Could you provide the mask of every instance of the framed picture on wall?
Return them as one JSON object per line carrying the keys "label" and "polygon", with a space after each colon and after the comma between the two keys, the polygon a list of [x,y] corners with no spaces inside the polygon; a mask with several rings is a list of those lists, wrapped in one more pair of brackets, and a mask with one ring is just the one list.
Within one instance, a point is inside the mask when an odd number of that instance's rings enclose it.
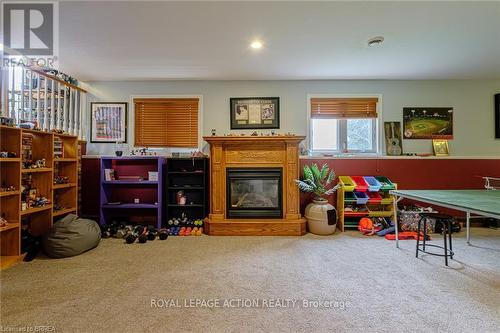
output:
{"label": "framed picture on wall", "polygon": [[127,113],[128,103],[124,102],[91,102],[91,126],[90,130],[91,138],[91,142],[96,143],[106,143],[127,142]]}
{"label": "framed picture on wall", "polygon": [[447,156],[449,155],[449,151],[448,140],[438,139],[434,139],[433,142],[433,147],[434,155],[437,156]]}
{"label": "framed picture on wall", "polygon": [[500,139],[500,93],[495,95],[495,137],[498,139]]}
{"label": "framed picture on wall", "polygon": [[405,107],[403,109],[404,139],[453,139],[453,107]]}
{"label": "framed picture on wall", "polygon": [[279,129],[279,97],[242,97],[240,98],[230,98],[230,113],[231,129]]}

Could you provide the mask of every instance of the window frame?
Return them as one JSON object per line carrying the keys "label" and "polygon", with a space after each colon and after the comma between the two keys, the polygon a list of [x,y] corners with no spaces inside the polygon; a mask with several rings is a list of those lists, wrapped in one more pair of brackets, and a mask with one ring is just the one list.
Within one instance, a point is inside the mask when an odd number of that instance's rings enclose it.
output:
{"label": "window frame", "polygon": [[[198,145],[196,149],[201,150],[202,148],[203,142],[202,138],[203,134],[202,132],[203,128],[203,95],[191,94],[180,94],[176,95],[130,95],[131,114],[129,118],[129,122],[133,119],[134,124],[128,124],[128,137],[131,138],[130,146],[135,148],[140,146],[135,146],[135,106],[134,99],[149,98],[163,98],[167,99],[186,98],[195,98],[199,99],[198,108],[198,137],[197,139]],[[165,151],[169,152],[174,151],[192,151],[196,148],[192,147],[153,147],[149,150],[160,151]]]}
{"label": "window frame", "polygon": [[[307,127],[307,146],[313,156],[316,155],[331,154],[366,155],[382,155],[382,142],[383,114],[383,100],[381,94],[307,94],[307,117],[306,121]],[[373,120],[373,127],[372,139],[374,143],[373,148],[375,149],[367,150],[350,150],[344,153],[344,150],[347,145],[347,119],[339,119],[338,124],[337,136],[338,150],[313,150],[313,130],[311,114],[311,98],[378,98],[377,107],[377,118]]]}

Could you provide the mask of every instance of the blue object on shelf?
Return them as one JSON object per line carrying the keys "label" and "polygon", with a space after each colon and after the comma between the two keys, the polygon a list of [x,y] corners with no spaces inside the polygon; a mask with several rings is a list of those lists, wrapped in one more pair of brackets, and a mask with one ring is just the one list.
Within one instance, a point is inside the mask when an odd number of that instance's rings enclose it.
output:
{"label": "blue object on shelf", "polygon": [[347,203],[356,203],[357,201],[357,199],[353,192],[345,192],[344,197],[344,201]]}
{"label": "blue object on shelf", "polygon": [[381,184],[375,177],[371,176],[365,176],[364,178],[366,182],[369,186],[368,191],[373,192],[377,192],[381,189],[382,185]]}
{"label": "blue object on shelf", "polygon": [[365,204],[367,203],[369,199],[368,195],[364,192],[354,192],[354,194],[356,198],[356,203],[359,204]]}

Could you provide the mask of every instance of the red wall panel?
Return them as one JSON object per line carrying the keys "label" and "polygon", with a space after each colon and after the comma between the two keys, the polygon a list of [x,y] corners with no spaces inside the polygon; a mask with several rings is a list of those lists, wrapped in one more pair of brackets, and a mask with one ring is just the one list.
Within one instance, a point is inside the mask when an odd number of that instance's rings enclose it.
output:
{"label": "red wall panel", "polygon": [[[307,164],[317,163],[319,167],[325,163],[335,171],[336,175],[363,175],[386,176],[398,185],[398,189],[482,189],[484,182],[479,176],[500,177],[500,159],[450,159],[446,158],[440,159],[433,158],[391,159],[333,159],[300,159],[301,168]],[[303,209],[310,199],[310,195],[301,194],[301,206]]]}

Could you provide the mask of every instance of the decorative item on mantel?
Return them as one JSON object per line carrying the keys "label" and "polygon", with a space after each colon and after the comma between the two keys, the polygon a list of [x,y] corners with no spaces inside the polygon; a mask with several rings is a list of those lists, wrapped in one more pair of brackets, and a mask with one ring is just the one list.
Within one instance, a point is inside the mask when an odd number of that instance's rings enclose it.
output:
{"label": "decorative item on mantel", "polygon": [[302,192],[308,192],[314,194],[313,202],[307,205],[305,211],[305,216],[307,220],[308,226],[310,232],[319,235],[329,235],[335,233],[337,220],[337,210],[330,204],[326,198],[336,192],[340,185],[330,186],[335,179],[335,175],[334,171],[329,169],[325,162],[320,171],[316,163],[309,166],[305,165],[303,170],[304,174],[304,180],[296,180],[297,185]]}

